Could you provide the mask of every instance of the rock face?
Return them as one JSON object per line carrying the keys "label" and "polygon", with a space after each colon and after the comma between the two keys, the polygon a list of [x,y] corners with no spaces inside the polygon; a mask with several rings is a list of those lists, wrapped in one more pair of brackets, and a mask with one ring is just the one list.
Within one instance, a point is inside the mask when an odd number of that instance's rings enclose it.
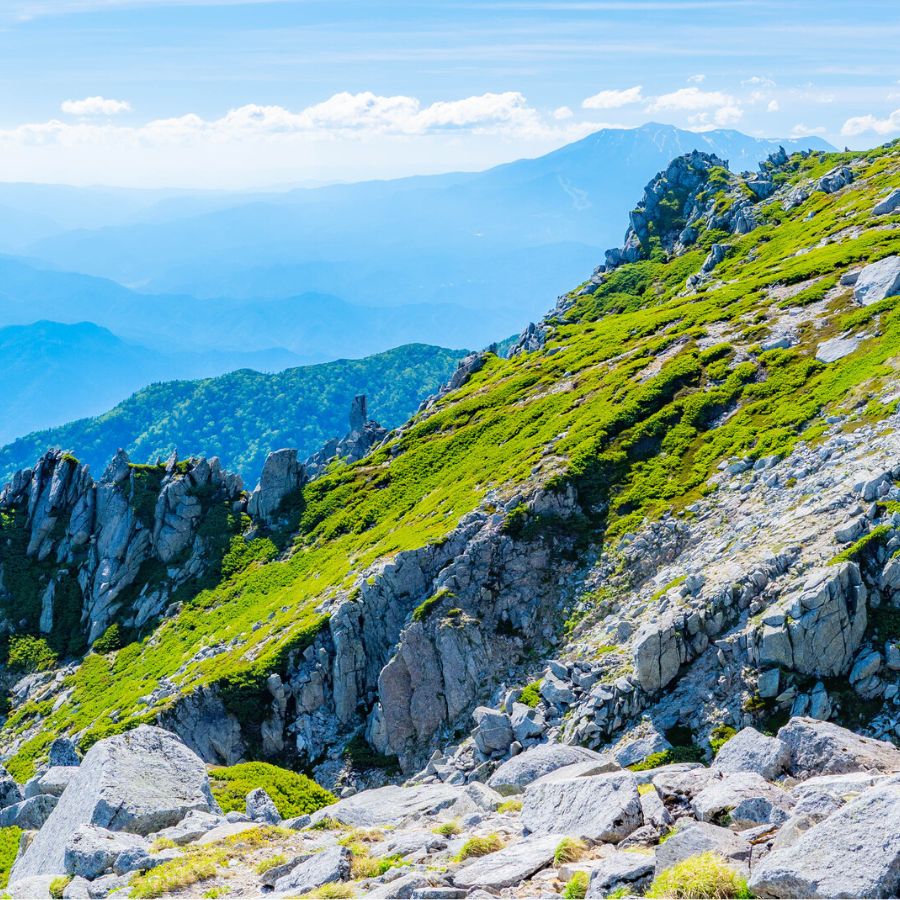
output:
{"label": "rock face", "polygon": [[847,562],[813,571],[808,577],[799,596],[767,612],[755,636],[757,660],[761,666],[778,665],[808,675],[837,675],[846,673],[863,637],[867,621],[866,606],[867,591],[856,563]]}
{"label": "rock face", "polygon": [[[40,601],[0,589],[0,607],[34,608],[35,620],[20,623],[29,631],[70,637],[73,625],[67,599],[74,593],[79,601],[78,617],[88,643],[100,636],[113,621],[138,628],[163,612],[172,590],[201,576],[206,571],[210,557],[208,540],[199,531],[211,507],[224,502],[243,509],[241,478],[223,472],[217,459],[193,459],[181,464],[174,455],[166,466],[132,466],[124,452],[120,451],[97,482],[75,458],[60,451],[49,451],[30,469],[19,472],[0,492],[0,510],[13,516],[26,541],[26,557],[41,591]],[[160,572],[152,590],[141,576],[151,565]]]}
{"label": "rock face", "polygon": [[300,490],[306,480],[306,472],[304,466],[298,461],[296,449],[281,449],[268,454],[262,470],[259,483],[250,496],[248,507],[249,514],[267,523],[273,523],[286,502]]}
{"label": "rock face", "polygon": [[843,809],[802,833],[792,845],[772,851],[754,870],[749,885],[755,896],[778,898],[895,897],[900,891],[900,780],[894,778],[863,793]]}
{"label": "rock face", "polygon": [[874,215],[888,215],[900,209],[900,188],[895,188],[882,200],[877,203],[873,208]]}
{"label": "rock face", "polygon": [[522,822],[526,829],[537,834],[558,833],[600,841],[616,842],[626,837],[642,824],[641,806],[635,778],[631,773],[612,773],[610,774],[543,782],[531,785],[525,791],[522,813]]}
{"label": "rock face", "polygon": [[854,287],[854,299],[865,307],[900,292],[900,256],[894,255],[883,259],[864,267],[860,273]]}
{"label": "rock face", "polygon": [[13,881],[32,875],[59,874],[64,871],[66,842],[80,825],[98,826],[109,831],[145,835],[178,823],[190,810],[219,811],[210,791],[205,765],[171,733],[151,726],[141,726],[133,731],[100,741],[92,747],[50,816],[24,854],[17,860],[11,877]]}
{"label": "rock face", "polygon": [[387,431],[377,422],[368,418],[367,400],[365,395],[357,395],[352,402],[349,417],[349,432],[341,439],[331,439],[315,454],[305,461],[304,467],[306,474],[311,477],[322,474],[332,460],[339,459],[349,462],[360,460],[387,436]]}

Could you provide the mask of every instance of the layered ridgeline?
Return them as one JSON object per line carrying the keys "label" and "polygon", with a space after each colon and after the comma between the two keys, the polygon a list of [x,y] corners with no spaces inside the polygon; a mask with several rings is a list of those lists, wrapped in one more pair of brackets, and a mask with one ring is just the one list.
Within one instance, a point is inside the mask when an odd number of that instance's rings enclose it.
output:
{"label": "layered ridgeline", "polygon": [[[900,770],[895,740],[900,731],[900,570],[893,553],[900,547],[900,459],[896,383],[900,341],[900,144],[864,153],[773,155],[755,175],[736,176],[710,154],[681,156],[647,186],[623,246],[523,338],[511,357],[473,355],[407,425],[384,437],[357,408],[350,438],[302,466],[290,451],[272,456],[249,499],[217,463],[196,460],[137,470],[120,456],[96,486],[73,459],[56,454],[16,479],[0,500],[11,709],[0,735],[9,772],[20,782],[45,765],[53,737],[68,734],[81,749],[145,723],[164,725],[209,764],[260,758],[307,770],[347,800],[320,812],[273,883],[280,892],[301,893],[323,883],[376,877],[418,851],[420,887],[439,879],[460,891],[560,880],[566,862],[590,850],[562,838],[637,845],[650,860],[616,856],[599,897],[709,849],[705,875],[727,880],[725,896],[742,896],[747,885],[764,896],[885,896],[897,892],[897,841],[883,830],[900,812],[895,780],[876,781]],[[404,820],[444,829],[417,844],[385,844],[386,860],[352,868],[370,837],[320,837],[336,824],[383,827]],[[617,768],[706,759],[740,728],[773,732],[791,718],[775,741],[745,731],[726,771],[670,769],[638,777]],[[225,855],[142,875],[135,889],[150,897],[210,871],[225,879]],[[69,630],[94,646],[90,654],[60,643],[56,596],[69,598]],[[858,771],[857,780],[793,789],[770,783],[786,772],[796,779]],[[115,579],[134,545],[151,563],[117,593]],[[44,838],[16,864],[22,876],[52,866]],[[400,771],[421,786],[349,796]],[[467,817],[476,844],[462,844],[446,817],[482,815],[490,833]],[[515,804],[500,810],[485,782],[505,790],[526,790],[520,819]],[[567,780],[529,784],[562,760],[584,765]],[[122,739],[97,743],[90,772],[111,764]],[[64,793],[47,835],[81,816]],[[698,824],[656,847],[674,816]],[[113,502],[124,512],[110,530],[103,512]],[[264,800],[254,794],[246,811],[265,819]],[[125,531],[127,546],[111,553],[112,537]],[[467,856],[504,854],[464,867]],[[871,736],[857,739],[826,719]]]}
{"label": "layered ridgeline", "polygon": [[237,472],[251,485],[257,480],[268,452],[283,447],[295,447],[303,458],[315,452],[329,438],[344,431],[350,402],[357,394],[367,394],[371,408],[385,426],[394,427],[405,421],[424,399],[448,379],[465,352],[414,343],[366,358],[292,368],[270,375],[246,369],[202,380],[160,382],[140,390],[102,415],[75,421],[63,426],[29,434],[0,449],[0,480],[30,465],[49,448],[77,448],[79,459],[101,473],[118,448],[124,448],[134,462],[149,463],[168,458],[173,449],[202,456],[218,456],[224,468]]}

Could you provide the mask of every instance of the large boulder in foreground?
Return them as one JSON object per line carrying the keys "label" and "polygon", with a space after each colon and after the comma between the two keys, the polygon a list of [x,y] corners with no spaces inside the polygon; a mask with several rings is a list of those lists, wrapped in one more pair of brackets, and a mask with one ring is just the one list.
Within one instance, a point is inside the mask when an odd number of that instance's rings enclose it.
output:
{"label": "large boulder in foreground", "polygon": [[793,843],[774,850],[754,867],[750,887],[755,896],[777,898],[825,898],[848,897],[886,898],[900,896],[900,778],[892,778],[869,789],[842,809],[807,830]]}
{"label": "large boulder in foreground", "polygon": [[723,745],[715,759],[714,768],[722,772],[729,773],[746,772],[755,773],[770,781],[782,774],[790,763],[791,753],[789,748],[781,739],[765,736],[750,726],[739,731]]}
{"label": "large boulder in foreground", "polygon": [[526,788],[522,812],[522,824],[530,832],[538,834],[556,833],[598,841],[617,842],[630,834],[642,824],[642,810],[635,777],[629,771],[577,778],[543,781]]}
{"label": "large boulder in foreground", "polygon": [[900,773],[900,749],[890,743],[861,736],[832,723],[804,717],[795,717],[779,730],[777,737],[789,747],[791,755],[788,771],[790,775],[800,778],[865,771],[887,774]]}
{"label": "large boulder in foreground", "polygon": [[857,302],[865,306],[875,303],[900,292],[900,256],[894,255],[865,266],[860,273],[854,288],[854,297]]}
{"label": "large boulder in foreground", "polygon": [[79,825],[93,825],[109,830],[145,835],[176,824],[192,810],[220,812],[210,790],[205,764],[172,733],[150,726],[140,726],[132,731],[100,741],[89,750],[76,774],[69,783],[55,808],[24,854],[14,866],[10,880],[15,881],[34,875],[61,874],[65,871],[65,847]]}
{"label": "large boulder in foreground", "polygon": [[469,889],[481,888],[490,891],[497,891],[518,885],[533,874],[553,861],[555,852],[560,842],[566,836],[561,833],[528,837],[500,850],[476,859],[452,875],[453,883],[459,887]]}
{"label": "large boulder in foreground", "polygon": [[490,787],[505,795],[519,793],[536,780],[554,771],[579,763],[594,763],[597,767],[595,774],[618,770],[618,764],[610,758],[587,748],[577,746],[553,743],[546,743],[531,748],[511,758],[498,767],[487,782]]}

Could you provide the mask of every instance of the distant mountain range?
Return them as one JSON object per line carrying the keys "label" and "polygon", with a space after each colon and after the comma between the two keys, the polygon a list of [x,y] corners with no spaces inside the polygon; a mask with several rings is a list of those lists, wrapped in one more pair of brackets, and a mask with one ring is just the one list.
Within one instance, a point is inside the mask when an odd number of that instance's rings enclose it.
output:
{"label": "distant mountain range", "polygon": [[[405,422],[425,398],[447,381],[465,352],[413,343],[359,360],[339,360],[320,365],[290,368],[275,375],[243,370],[214,378],[191,381],[171,381],[147,386],[99,417],[82,419],[64,426],[27,435],[0,449],[0,485],[18,469],[27,468],[46,450],[54,447],[73,450],[99,474],[119,447],[126,449],[134,462],[152,462],[177,448],[183,458],[189,455],[219,456],[228,470],[240,472],[251,487],[256,481],[268,451],[287,446],[299,448],[303,457],[316,452],[327,439],[347,433],[350,404],[356,394],[367,394],[370,415],[389,428]],[[78,346],[85,364],[108,349],[107,333],[90,334],[91,325],[86,328],[93,347]],[[0,344],[5,359],[8,345]]]}
{"label": "distant mountain range", "polygon": [[673,157],[695,148],[716,153],[737,169],[752,168],[777,147],[828,149],[822,139],[760,140],[732,131],[690,132],[652,123],[633,130],[606,129],[540,158],[520,160],[479,173],[462,173],[301,189],[266,194],[162,191],[0,184],[0,272],[0,326],[32,326],[0,334],[5,362],[12,372],[0,394],[0,440],[101,411],[155,380],[215,375],[243,366],[269,371],[345,357],[358,358],[411,342],[477,348],[516,332],[543,313],[562,289],[585,278],[608,247],[619,244],[625,215],[647,181]]}

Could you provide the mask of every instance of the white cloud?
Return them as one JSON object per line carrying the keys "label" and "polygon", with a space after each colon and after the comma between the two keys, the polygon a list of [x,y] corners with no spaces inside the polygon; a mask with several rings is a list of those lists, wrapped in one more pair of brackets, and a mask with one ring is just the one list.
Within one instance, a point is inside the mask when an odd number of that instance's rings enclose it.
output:
{"label": "white cloud", "polygon": [[717,125],[732,125],[738,122],[743,116],[743,111],[739,106],[731,104],[721,107],[714,112],[714,119]]}
{"label": "white cloud", "polygon": [[642,95],[642,86],[638,85],[627,89],[619,90],[604,90],[585,99],[582,103],[582,107],[586,109],[613,109],[640,102],[644,99]]}
{"label": "white cloud", "polygon": [[781,108],[777,99],[771,99],[767,106],[767,111],[772,112],[778,112]]}
{"label": "white cloud", "polygon": [[652,112],[667,111],[692,111],[723,107],[734,106],[737,102],[733,96],[716,91],[703,91],[695,87],[689,87],[656,97],[650,104],[648,109]]}
{"label": "white cloud", "polygon": [[553,111],[553,117],[558,121],[562,121],[570,119],[574,116],[574,114],[571,108],[567,106],[560,106]]}
{"label": "white cloud", "polygon": [[776,82],[769,77],[761,76],[754,76],[741,81],[741,85],[757,87],[771,88],[776,86]]}
{"label": "white cloud", "polygon": [[900,109],[896,109],[883,120],[871,115],[847,118],[841,130],[841,134],[847,136],[854,136],[868,132],[873,132],[880,135],[886,135],[900,130]]}
{"label": "white cloud", "polygon": [[131,105],[127,101],[105,98],[101,96],[93,96],[78,100],[65,100],[61,105],[62,112],[71,115],[81,117],[104,116],[113,116],[125,112],[131,111]]}
{"label": "white cloud", "polygon": [[794,125],[791,131],[791,137],[806,137],[816,135],[821,135],[826,133],[826,128],[823,126],[809,126],[803,123],[799,123]]}
{"label": "white cloud", "polygon": [[706,75],[701,73],[700,73],[689,76],[686,80],[690,83],[699,84],[706,80]]}

